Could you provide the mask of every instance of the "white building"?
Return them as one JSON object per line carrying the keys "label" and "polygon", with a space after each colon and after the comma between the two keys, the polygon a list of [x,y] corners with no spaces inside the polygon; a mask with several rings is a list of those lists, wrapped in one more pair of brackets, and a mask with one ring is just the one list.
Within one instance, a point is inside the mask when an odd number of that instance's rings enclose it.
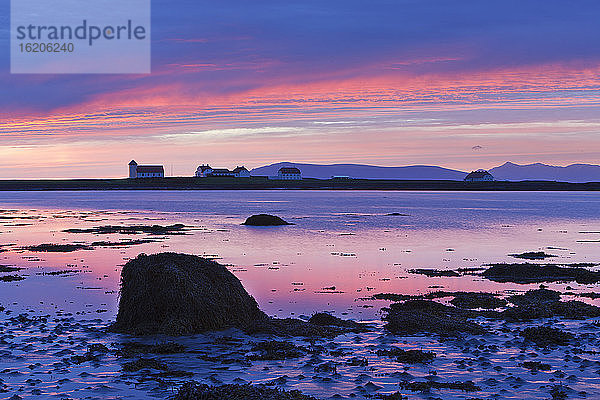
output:
{"label": "white building", "polygon": [[197,168],[195,175],[197,177],[226,177],[249,178],[251,173],[243,166],[237,166],[232,172],[231,170],[222,168],[218,169],[214,169],[208,165],[202,165]]}
{"label": "white building", "polygon": [[486,170],[480,169],[479,170],[469,173],[464,179],[465,182],[485,182],[494,181],[494,177],[488,172]]}
{"label": "white building", "polygon": [[164,177],[164,169],[162,165],[138,165],[133,159],[129,164],[129,178],[145,178]]}
{"label": "white building", "polygon": [[300,180],[302,179],[301,172],[298,168],[292,167],[283,167],[278,170],[278,174],[277,179],[284,180]]}
{"label": "white building", "polygon": [[202,165],[198,167],[195,173],[195,176],[198,177],[205,177],[210,176],[213,170],[209,165]]}
{"label": "white building", "polygon": [[234,175],[239,178],[249,178],[250,176],[250,172],[244,167],[246,166],[237,166],[233,171]]}

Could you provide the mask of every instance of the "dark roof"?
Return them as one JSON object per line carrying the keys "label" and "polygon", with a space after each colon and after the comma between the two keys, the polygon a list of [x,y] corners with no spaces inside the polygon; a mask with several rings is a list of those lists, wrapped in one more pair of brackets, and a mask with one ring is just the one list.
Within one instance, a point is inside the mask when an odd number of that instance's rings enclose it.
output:
{"label": "dark roof", "polygon": [[246,170],[245,166],[241,166],[236,167],[233,171],[234,172],[247,171],[247,168]]}
{"label": "dark roof", "polygon": [[130,160],[132,161],[127,165],[137,165],[137,164],[134,160]]}
{"label": "dark roof", "polygon": [[279,169],[279,173],[286,174],[299,174],[301,173],[299,169],[294,167],[283,167]]}
{"label": "dark roof", "polygon": [[215,173],[231,173],[233,172],[227,169],[222,168],[220,169],[213,169],[212,172]]}
{"label": "dark roof", "polygon": [[208,165],[202,165],[197,168],[197,170],[199,170],[204,171],[208,169],[213,169]]}
{"label": "dark roof", "polygon": [[164,169],[163,166],[157,165],[138,165],[137,168],[137,172],[140,173],[164,173]]}
{"label": "dark roof", "polygon": [[479,171],[474,171],[468,174],[465,179],[470,178],[482,178],[489,175],[489,176],[493,176],[490,173],[484,170],[477,170]]}

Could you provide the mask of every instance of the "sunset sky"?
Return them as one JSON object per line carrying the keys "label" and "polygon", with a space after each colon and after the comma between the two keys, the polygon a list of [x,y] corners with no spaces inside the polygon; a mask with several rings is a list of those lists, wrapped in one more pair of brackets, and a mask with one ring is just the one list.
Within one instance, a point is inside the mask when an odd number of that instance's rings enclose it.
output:
{"label": "sunset sky", "polygon": [[201,162],[228,168],[242,163],[249,168],[280,161],[327,163],[364,163],[387,166],[426,164],[466,170],[492,167],[508,161],[520,163],[543,162],[559,166],[578,162],[598,164],[600,149],[600,4],[596,1],[535,0],[469,1],[375,0],[241,1],[156,0],[152,2],[152,75],[10,75],[8,1],[0,4],[0,178],[126,177],[128,161],[163,164],[176,175],[191,175]]}

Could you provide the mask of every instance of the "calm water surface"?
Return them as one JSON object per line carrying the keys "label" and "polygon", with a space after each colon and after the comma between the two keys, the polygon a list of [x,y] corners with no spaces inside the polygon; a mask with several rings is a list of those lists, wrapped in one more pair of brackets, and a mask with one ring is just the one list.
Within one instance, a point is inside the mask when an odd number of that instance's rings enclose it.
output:
{"label": "calm water surface", "polygon": [[[330,310],[360,319],[377,318],[377,307],[369,308],[370,301],[362,300],[375,292],[417,293],[431,290],[429,286],[440,286],[452,290],[506,290],[512,286],[475,279],[428,278],[408,273],[411,268],[432,268],[447,269],[478,266],[486,263],[514,260],[507,254],[538,250],[558,255],[560,262],[599,261],[600,237],[600,193],[572,192],[401,192],[333,191],[99,191],[91,192],[0,192],[0,207],[35,219],[6,219],[0,237],[9,250],[0,254],[5,263],[28,267],[30,278],[17,285],[5,286],[0,294],[0,302],[15,301],[22,307],[51,303],[71,309],[100,301],[107,310],[101,317],[111,319],[115,313],[120,264],[142,252],[177,251],[217,257],[237,275],[266,312],[272,315],[284,316]],[[102,235],[61,232],[66,229],[113,224],[166,224],[183,223],[196,229],[184,236],[168,236],[159,242],[122,248],[102,248],[65,253],[35,253],[17,249],[22,246],[44,243],[69,243],[144,237],[145,235]],[[241,225],[246,217],[258,213],[274,213],[295,224],[283,227],[248,227]],[[35,275],[34,270],[64,269],[68,267],[86,272],[73,277],[54,277]]]}

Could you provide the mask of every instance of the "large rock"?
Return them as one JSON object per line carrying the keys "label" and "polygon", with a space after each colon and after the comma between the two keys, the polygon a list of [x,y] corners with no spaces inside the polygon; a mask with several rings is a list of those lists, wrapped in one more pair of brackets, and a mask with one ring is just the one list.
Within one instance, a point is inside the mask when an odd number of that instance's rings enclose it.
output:
{"label": "large rock", "polygon": [[259,309],[255,299],[248,294],[238,279],[224,266],[213,261],[192,255],[172,253],[162,253],[151,255],[142,254],[126,263],[121,274],[121,285],[118,315],[112,329],[118,332],[133,334],[160,334],[177,335],[199,333],[204,331],[237,328],[245,330],[259,322],[268,320],[267,316]]}
{"label": "large rock", "polygon": [[266,214],[256,214],[258,215],[253,215],[247,218],[243,225],[256,226],[272,226],[289,225],[293,225],[287,222],[280,217]]}

